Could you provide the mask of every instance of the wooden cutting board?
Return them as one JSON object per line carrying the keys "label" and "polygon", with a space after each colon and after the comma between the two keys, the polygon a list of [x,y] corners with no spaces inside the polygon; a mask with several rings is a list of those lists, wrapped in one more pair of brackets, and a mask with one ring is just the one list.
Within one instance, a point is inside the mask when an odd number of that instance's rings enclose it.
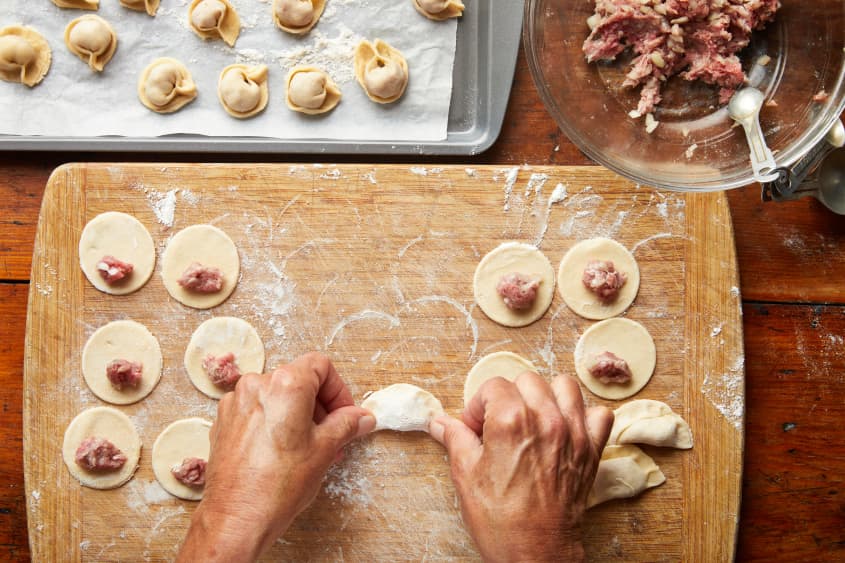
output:
{"label": "wooden cutting board", "polygon": [[[196,504],[169,497],[155,482],[150,463],[151,446],[159,432],[174,420],[190,416],[215,417],[216,404],[191,386],[181,362],[191,331],[210,316],[233,315],[251,321],[265,341],[269,367],[313,349],[330,354],[358,401],[364,393],[397,382],[411,382],[436,393],[451,414],[461,412],[464,377],[479,356],[506,349],[531,359],[543,376],[573,372],[572,353],[579,334],[593,323],[572,314],[557,296],[544,318],[527,328],[507,329],[493,323],[474,305],[470,282],[480,257],[504,240],[536,242],[555,265],[576,241],[595,236],[612,236],[634,252],[642,272],[641,290],[627,316],[644,324],[655,338],[659,357],[654,378],[637,397],[664,400],[691,423],[696,445],[690,452],[646,448],[664,471],[668,482],[636,499],[606,503],[589,512],[585,528],[588,554],[594,560],[647,561],[725,561],[733,556],[739,512],[743,447],[744,375],[740,302],[732,225],[724,194],[664,194],[631,183],[599,167],[544,168],[360,166],[72,164],[54,171],[46,190],[35,245],[26,344],[24,453],[30,541],[33,561],[168,560],[174,558]],[[350,446],[346,461],[332,469],[316,502],[273,547],[267,559],[375,561],[477,559],[471,540],[463,530],[443,449],[426,435],[379,433]],[[136,423],[144,444],[139,471],[127,485],[111,492],[82,488],[68,473],[60,458],[63,430],[82,409],[102,404],[85,386],[80,369],[80,354],[87,337],[103,323],[130,317],[146,325],[161,341],[165,365],[161,383],[146,400],[121,408]],[[133,295],[115,298],[96,291],[78,268],[77,244],[83,225],[97,214],[113,210],[131,213],[147,226],[161,251],[173,233],[194,223],[213,223],[227,232],[238,245],[243,267],[239,286],[226,304],[206,313],[185,308],[167,296],[158,269],[148,285]],[[585,391],[588,403],[618,405],[603,401]]]}

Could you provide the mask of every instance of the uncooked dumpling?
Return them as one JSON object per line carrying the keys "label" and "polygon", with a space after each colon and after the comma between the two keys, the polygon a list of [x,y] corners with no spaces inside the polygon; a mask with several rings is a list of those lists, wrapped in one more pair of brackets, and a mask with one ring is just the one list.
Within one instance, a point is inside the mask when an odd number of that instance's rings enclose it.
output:
{"label": "uncooked dumpling", "polygon": [[325,5],[325,0],[274,0],[272,7],[274,21],[279,28],[289,33],[299,35],[307,33],[315,26],[323,12]]}
{"label": "uncooked dumpling", "polygon": [[138,84],[138,92],[141,102],[150,109],[158,113],[169,113],[177,111],[195,99],[197,95],[197,89],[189,71],[181,62],[171,58],[160,58],[153,61],[141,74]]}
{"label": "uncooked dumpling", "polygon": [[465,7],[459,0],[412,0],[416,9],[422,14],[428,18],[433,20],[440,21],[461,16]]}
{"label": "uncooked dumpling", "polygon": [[269,97],[268,80],[268,67],[264,65],[251,66],[243,64],[233,64],[225,68],[221,73],[218,84],[218,97],[226,112],[235,117],[244,119],[253,116],[264,110],[268,102]]}
{"label": "uncooked dumpling", "polygon": [[634,497],[649,488],[655,487],[665,482],[665,476],[653,460],[638,447],[631,445],[606,446],[602,454],[593,486],[588,496],[587,507],[589,508],[609,500]]}
{"label": "uncooked dumpling", "polygon": [[233,6],[226,0],[193,0],[189,8],[188,22],[195,33],[204,39],[214,39],[221,38],[229,45],[233,47],[239,35],[241,26],[239,17]]}
{"label": "uncooked dumpling", "polygon": [[411,384],[400,383],[384,388],[373,393],[362,402],[362,407],[371,411],[376,419],[376,425],[373,431],[384,430],[407,431],[421,431],[428,432],[432,419],[445,414],[441,402],[431,393]]}
{"label": "uncooked dumpling", "polygon": [[691,429],[681,416],[673,412],[669,406],[659,401],[644,399],[629,402],[616,409],[614,422],[608,444],[646,444],[661,447],[668,447],[682,449],[692,448],[693,444]]}
{"label": "uncooked dumpling", "polygon": [[51,64],[52,54],[49,45],[43,36],[33,29],[28,27],[15,25],[0,29],[0,77],[3,81],[22,83],[31,88],[41,82],[49,70]]}
{"label": "uncooked dumpling", "polygon": [[299,66],[292,69],[288,75],[286,90],[286,103],[291,110],[313,115],[327,112],[335,108],[341,99],[341,91],[328,74],[319,68],[308,66]]}
{"label": "uncooked dumpling", "polygon": [[66,27],[64,37],[68,49],[88,64],[91,69],[100,73],[112,58],[117,48],[117,36],[114,30],[108,22],[97,15],[89,14],[72,20]]}
{"label": "uncooked dumpling", "polygon": [[98,10],[99,6],[99,0],[51,0],[55,5],[61,8],[79,9]]}
{"label": "uncooked dumpling", "polygon": [[408,65],[403,55],[384,41],[377,39],[372,43],[364,39],[356,48],[354,55],[354,68],[356,78],[372,101],[385,104],[398,100],[403,94],[407,86],[409,75]]}
{"label": "uncooked dumpling", "polygon": [[151,16],[155,16],[158,8],[160,4],[160,0],[120,0],[120,4],[126,8],[138,11],[144,11]]}

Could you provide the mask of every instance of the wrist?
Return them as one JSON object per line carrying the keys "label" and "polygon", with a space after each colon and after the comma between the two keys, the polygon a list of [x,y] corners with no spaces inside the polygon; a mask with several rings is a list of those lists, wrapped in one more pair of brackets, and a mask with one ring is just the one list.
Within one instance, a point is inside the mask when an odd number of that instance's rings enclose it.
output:
{"label": "wrist", "polygon": [[544,563],[558,562],[567,563],[582,563],[585,559],[585,554],[582,542],[579,534],[569,534],[550,533],[537,537],[529,534],[507,539],[503,542],[495,542],[482,551],[483,561],[490,563],[509,563],[517,561],[521,562]]}

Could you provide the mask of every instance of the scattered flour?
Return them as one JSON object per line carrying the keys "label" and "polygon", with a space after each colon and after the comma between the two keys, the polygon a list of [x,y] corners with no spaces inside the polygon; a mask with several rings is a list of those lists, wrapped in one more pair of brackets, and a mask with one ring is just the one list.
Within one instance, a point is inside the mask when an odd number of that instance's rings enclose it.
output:
{"label": "scattered flour", "polygon": [[504,202],[503,209],[506,213],[510,208],[510,198],[515,184],[518,178],[519,166],[506,170],[506,175],[504,187]]}

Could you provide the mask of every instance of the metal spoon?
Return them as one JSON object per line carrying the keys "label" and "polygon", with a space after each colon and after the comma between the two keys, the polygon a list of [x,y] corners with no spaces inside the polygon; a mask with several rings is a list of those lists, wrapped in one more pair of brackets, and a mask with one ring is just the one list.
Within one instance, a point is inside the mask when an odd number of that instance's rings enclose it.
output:
{"label": "metal spoon", "polygon": [[737,122],[743,126],[749,146],[751,162],[755,180],[761,183],[775,181],[778,177],[778,173],[773,173],[777,167],[772,151],[767,146],[759,121],[759,114],[765,100],[763,93],[754,87],[748,87],[736,92],[731,99],[728,106],[729,115]]}

